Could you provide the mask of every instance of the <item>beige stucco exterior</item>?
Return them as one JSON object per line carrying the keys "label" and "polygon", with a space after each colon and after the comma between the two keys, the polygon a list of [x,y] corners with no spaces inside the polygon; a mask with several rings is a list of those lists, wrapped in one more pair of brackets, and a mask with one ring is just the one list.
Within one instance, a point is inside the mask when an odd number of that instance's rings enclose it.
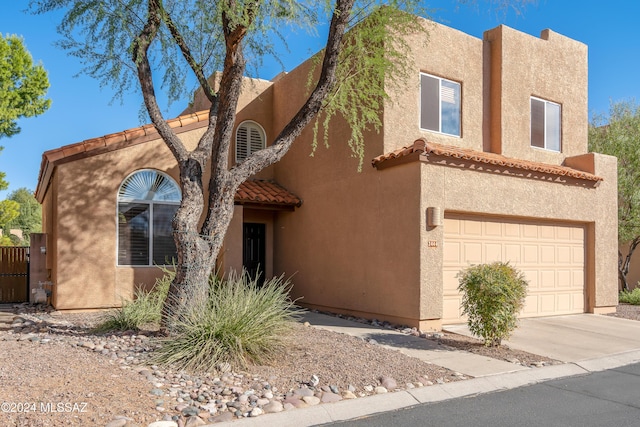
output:
{"label": "beige stucco exterior", "polygon": [[[303,200],[301,208],[280,210],[237,204],[218,265],[224,271],[241,268],[243,222],[266,224],[266,275],[292,275],[292,296],[308,307],[387,320],[426,329],[438,329],[442,326],[444,228],[427,224],[427,209],[437,207],[443,214],[532,223],[573,224],[584,229],[584,311],[608,312],[617,305],[617,259],[616,158],[587,152],[587,46],[546,29],[539,38],[502,26],[489,30],[482,40],[441,25],[425,21],[430,40],[421,35],[411,38],[414,78],[404,87],[395,89],[381,113],[384,125],[380,132],[367,132],[363,169],[346,144],[351,131],[341,119],[333,120],[328,134],[329,147],[312,150],[313,132],[309,126],[279,163],[261,173],[256,178],[273,180]],[[123,179],[140,168],[154,168],[177,178],[176,163],[153,131],[144,137],[127,141],[116,147],[53,160],[45,154],[38,195],[43,204],[43,222],[47,238],[47,265],[56,288],[54,303],[59,310],[118,306],[121,296],[129,297],[135,284],[151,285],[159,270],[116,266],[116,196]],[[306,100],[310,61],[270,82],[260,81],[245,87],[238,111],[237,125],[246,119],[258,123],[271,141]],[[420,129],[420,72],[455,81],[461,84],[461,136],[452,136]],[[530,99],[532,95],[562,105],[561,152],[555,152],[530,146]],[[176,125],[182,139],[193,145],[204,128],[202,119],[192,124]],[[418,140],[440,147],[435,150],[406,150]],[[199,97],[186,113],[193,113],[207,104]],[[455,149],[467,150],[461,156]]]}

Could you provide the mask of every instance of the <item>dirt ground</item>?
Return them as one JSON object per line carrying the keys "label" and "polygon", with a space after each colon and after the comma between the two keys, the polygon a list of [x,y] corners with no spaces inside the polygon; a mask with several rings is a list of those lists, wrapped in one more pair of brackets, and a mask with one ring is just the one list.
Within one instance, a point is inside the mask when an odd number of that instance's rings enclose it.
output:
{"label": "dirt ground", "polygon": [[[180,413],[173,408],[174,403],[162,402],[163,410],[158,410],[158,398],[149,393],[155,386],[139,373],[144,361],[133,363],[121,363],[79,343],[84,340],[123,340],[119,337],[89,335],[87,327],[95,321],[95,315],[56,315],[56,321],[72,325],[65,328],[47,327],[34,338],[34,334],[15,333],[11,330],[0,332],[0,402],[2,406],[0,426],[28,426],[105,425],[119,418],[129,420],[127,426],[146,426],[148,423]],[[268,382],[274,391],[284,394],[299,387],[313,375],[319,376],[321,384],[332,385],[341,390],[354,389],[357,397],[369,394],[366,386],[378,386],[383,376],[395,378],[399,389],[460,380],[466,378],[448,370],[356,338],[297,324],[286,352],[271,366],[254,366],[246,372],[239,373],[237,387],[247,389],[257,382]],[[454,334],[445,333],[432,338],[445,348],[454,348],[529,366],[558,363],[550,359],[503,347],[485,348],[480,341]],[[640,306],[620,305],[614,316],[640,320]]]}

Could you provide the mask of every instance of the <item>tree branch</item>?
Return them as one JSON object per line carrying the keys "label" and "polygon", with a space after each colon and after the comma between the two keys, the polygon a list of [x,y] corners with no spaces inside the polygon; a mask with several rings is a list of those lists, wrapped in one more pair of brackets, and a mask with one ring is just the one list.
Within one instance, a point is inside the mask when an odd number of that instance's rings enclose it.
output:
{"label": "tree branch", "polygon": [[148,0],[148,13],[147,20],[139,36],[134,40],[132,48],[132,57],[133,61],[136,65],[138,77],[145,104],[152,122],[160,135],[178,162],[184,161],[188,156],[188,152],[180,140],[165,120],[158,105],[155,93],[152,77],[152,73],[148,57],[148,50],[158,31],[161,20],[160,13],[161,5],[158,3],[162,0]]}
{"label": "tree branch", "polygon": [[253,154],[243,162],[232,170],[234,182],[238,185],[259,171],[279,161],[287,152],[295,140],[322,108],[323,101],[335,83],[339,54],[355,0],[337,0],[332,18],[320,76],[314,89],[305,103],[276,138],[272,145]]}
{"label": "tree branch", "polygon": [[217,104],[217,97],[206,76],[204,75],[202,67],[194,58],[189,47],[175,23],[167,11],[162,6],[160,12],[162,18],[179,48],[185,60],[194,73],[207,99],[213,104]]}

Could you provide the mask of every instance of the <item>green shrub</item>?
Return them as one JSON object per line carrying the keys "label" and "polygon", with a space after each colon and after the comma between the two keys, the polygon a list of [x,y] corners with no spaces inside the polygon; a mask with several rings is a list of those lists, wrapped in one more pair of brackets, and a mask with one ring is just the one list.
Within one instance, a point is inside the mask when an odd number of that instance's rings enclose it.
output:
{"label": "green shrub", "polygon": [[459,273],[459,289],[463,295],[462,305],[464,314],[468,315],[468,325],[471,333],[484,339],[485,346],[499,346],[502,340],[508,338],[517,325],[517,316],[523,306],[527,291],[527,283],[521,273],[507,263],[499,262],[494,263],[477,265],[468,268]]}
{"label": "green shrub", "polygon": [[619,297],[619,302],[624,303],[635,305],[640,305],[640,288],[636,288],[631,291],[624,291],[620,292]]}
{"label": "green shrub", "polygon": [[290,283],[281,277],[272,279],[259,286],[256,280],[251,280],[244,271],[241,275],[232,275],[224,279],[212,279],[208,302],[192,301],[188,307],[183,308],[182,315],[177,318],[171,318],[169,328],[171,334],[162,340],[162,346],[153,353],[153,362],[163,364],[170,364],[178,368],[200,371],[212,371],[221,363],[228,363],[234,366],[246,367],[250,363],[264,363],[276,356],[283,346],[287,333],[291,331],[292,321],[298,313],[294,308],[294,303],[289,298]]}
{"label": "green shrub", "polygon": [[134,300],[123,300],[121,308],[111,310],[104,315],[95,330],[102,332],[116,330],[124,331],[127,330],[138,330],[145,326],[159,324],[164,301],[168,293],[170,284],[175,274],[172,270],[163,268],[164,275],[156,280],[155,286],[149,291],[139,288],[134,291]]}

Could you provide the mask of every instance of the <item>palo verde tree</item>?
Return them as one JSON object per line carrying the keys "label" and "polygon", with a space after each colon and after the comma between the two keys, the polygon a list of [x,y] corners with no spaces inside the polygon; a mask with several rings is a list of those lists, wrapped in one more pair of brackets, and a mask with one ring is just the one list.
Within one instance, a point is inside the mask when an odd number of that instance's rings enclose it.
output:
{"label": "palo verde tree", "polygon": [[629,288],[627,277],[632,256],[640,243],[640,106],[630,101],[622,101],[611,104],[608,117],[595,117],[589,127],[589,151],[612,155],[618,157],[618,240],[620,245],[629,244],[626,256],[622,251],[618,250],[618,271],[620,282],[620,289],[628,292]]}
{"label": "palo verde tree", "polygon": [[[242,182],[282,158],[303,130],[323,109],[328,120],[337,115],[346,118],[353,131],[350,145],[357,156],[362,156],[363,130],[380,126],[379,107],[387,98],[384,85],[402,82],[407,70],[405,34],[425,30],[414,13],[421,13],[419,0],[327,0],[318,2],[303,0],[30,0],[31,10],[37,14],[61,9],[65,14],[59,29],[64,38],[60,45],[85,62],[84,72],[115,88],[118,95],[132,88],[140,90],[150,119],[179,165],[182,200],[173,222],[177,254],[176,276],[171,285],[164,312],[163,327],[169,326],[167,319],[179,313],[180,307],[193,301],[206,301],[208,281],[232,216],[235,192]],[[239,164],[232,165],[229,157],[238,100],[245,75],[255,73],[265,56],[279,57],[273,40],[279,38],[284,42],[281,32],[294,28],[312,29],[326,21],[329,25],[326,46],[317,56],[317,67],[310,79],[308,99],[268,145]],[[184,99],[186,74],[193,76],[198,87],[210,102],[208,125],[195,150],[189,151],[166,122],[159,105],[156,91],[162,88],[170,101]],[[215,72],[220,72],[219,84],[214,86],[208,78]],[[510,4],[507,0],[488,0],[495,6]],[[211,171],[209,183],[202,182],[205,170]]]}

